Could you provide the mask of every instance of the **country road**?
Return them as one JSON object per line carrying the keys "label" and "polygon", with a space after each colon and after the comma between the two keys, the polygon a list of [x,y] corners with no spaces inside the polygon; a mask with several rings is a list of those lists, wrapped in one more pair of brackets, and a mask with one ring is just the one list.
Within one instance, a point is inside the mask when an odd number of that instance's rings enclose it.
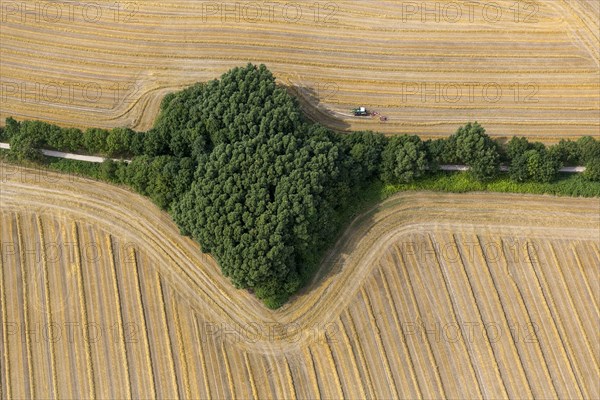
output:
{"label": "country road", "polygon": [[[439,170],[448,171],[468,171],[469,167],[465,165],[441,165]],[[560,172],[569,173],[583,173],[587,168],[579,166],[577,167],[564,167],[559,170]],[[505,172],[509,172],[509,167],[504,165],[500,167],[500,171]]]}
{"label": "country road", "polygon": [[[42,149],[42,154],[51,157],[61,158],[96,163],[102,163],[106,158],[95,156],[82,155]],[[469,167],[465,165],[441,165],[439,170],[448,171],[465,171],[469,170]],[[564,167],[560,169],[560,172],[569,173],[581,173],[585,171],[585,167],[577,166],[579,167]],[[0,143],[0,149],[10,149],[10,145],[7,143]],[[501,166],[500,170],[504,172],[508,172],[508,166]],[[132,160],[126,160],[112,159],[115,161],[123,161],[128,163]]]}
{"label": "country road", "polygon": [[[101,163],[106,160],[106,158],[97,156],[82,155],[62,152],[51,150],[42,149],[41,151],[43,155],[51,157],[68,159],[96,163]],[[0,143],[0,149],[10,149],[10,144],[6,143]],[[132,161],[128,160],[112,159],[115,161],[123,161],[128,163]]]}

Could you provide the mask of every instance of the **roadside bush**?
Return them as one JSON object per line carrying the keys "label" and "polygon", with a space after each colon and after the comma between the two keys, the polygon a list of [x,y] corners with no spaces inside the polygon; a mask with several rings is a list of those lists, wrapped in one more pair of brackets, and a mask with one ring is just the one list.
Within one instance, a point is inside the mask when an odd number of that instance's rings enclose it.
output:
{"label": "roadside bush", "polygon": [[105,153],[106,149],[106,142],[109,134],[108,130],[96,128],[89,128],[84,131],[83,136],[83,146],[86,151],[92,154],[100,154]]}
{"label": "roadside bush", "polygon": [[483,181],[489,180],[495,177],[499,171],[499,158],[498,145],[485,133],[485,129],[476,122],[474,123],[469,123],[458,129],[456,133],[450,138],[449,142],[456,152],[456,160],[469,166],[471,175],[478,180]]}
{"label": "roadside bush", "polygon": [[547,150],[552,154],[554,154],[557,159],[564,165],[571,166],[576,166],[580,165],[581,161],[581,151],[580,147],[576,142],[562,139],[558,144],[552,146]]}
{"label": "roadside bush", "polygon": [[[439,139],[431,140],[431,139],[424,142],[427,153],[427,157],[429,166],[431,172],[436,172],[441,164],[445,164],[447,141],[446,139]],[[454,158],[454,155],[451,157]]]}
{"label": "roadside bush", "polygon": [[600,158],[590,160],[586,165],[585,164],[586,170],[583,174],[584,178],[590,181],[600,182]]}
{"label": "roadside bush", "polygon": [[579,146],[581,156],[580,161],[585,164],[593,160],[600,158],[600,142],[594,138],[590,136],[584,136],[577,141],[577,145]]}
{"label": "roadside bush", "polygon": [[510,178],[517,182],[524,182],[530,180],[537,182],[545,183],[553,181],[556,177],[561,167],[561,164],[556,155],[546,150],[540,150],[532,149],[526,151],[512,160],[509,170]]}
{"label": "roadside bush", "polygon": [[9,128],[11,131],[10,144],[11,148],[10,153],[12,158],[18,161],[23,161],[27,160],[34,161],[41,161],[43,157],[40,149],[44,146],[44,137],[45,129],[48,124],[41,123],[37,121],[24,121],[13,125]]}
{"label": "roadside bush", "polygon": [[531,149],[529,141],[524,137],[518,137],[516,136],[511,138],[506,145],[506,153],[509,159],[509,160],[513,160],[521,156],[527,151]]}
{"label": "roadside bush", "polygon": [[4,134],[3,135],[6,141],[9,142],[12,137],[19,133],[20,129],[20,123],[13,118],[11,117],[7,117],[5,121],[5,126],[3,130]]}
{"label": "roadside bush", "polygon": [[[295,100],[282,88],[277,86],[273,76],[264,66],[249,65],[232,69],[218,80],[196,85],[164,98],[155,126],[143,134],[126,128],[77,130],[34,121],[18,122],[9,117],[0,137],[9,140],[13,149],[10,153],[18,160],[40,160],[59,170],[73,169],[78,173],[111,182],[126,184],[171,214],[183,234],[189,235],[217,260],[223,272],[238,287],[250,290],[269,307],[279,307],[308,280],[324,251],[361,198],[373,198],[398,190],[428,189],[459,192],[485,190],[581,195],[593,195],[600,191],[600,143],[590,137],[574,142],[563,141],[547,150],[542,143],[530,143],[526,138],[512,138],[503,149],[485,133],[485,129],[476,122],[464,125],[448,138],[423,142],[418,136],[401,135],[390,139],[374,132],[356,132],[341,136],[322,126],[305,121]],[[133,159],[130,164],[108,160],[99,165],[69,160],[47,161],[38,150],[45,145],[63,151],[82,152]],[[588,168],[584,176],[571,177],[557,176],[562,163],[585,162]],[[460,174],[436,172],[438,164],[468,164],[471,172]],[[497,178],[501,157],[510,160],[509,178]]]}
{"label": "roadside bush", "polygon": [[352,132],[346,135],[341,136],[341,142],[346,147],[349,157],[356,163],[360,176],[356,178],[360,182],[368,181],[372,178],[379,175],[381,171],[382,159],[382,154],[388,142],[387,138],[381,134],[376,133],[369,131],[361,131],[357,132]]}
{"label": "roadside bush", "polygon": [[393,183],[410,182],[417,178],[421,177],[426,171],[428,166],[427,157],[427,151],[425,145],[418,136],[401,135],[391,138],[384,151],[382,157],[382,163],[381,172],[382,180],[387,183]]}
{"label": "roadside bush", "polygon": [[106,137],[105,147],[103,152],[110,157],[123,157],[131,154],[130,148],[130,144],[133,142],[133,138],[138,134],[132,130],[128,128],[115,128],[110,131]]}

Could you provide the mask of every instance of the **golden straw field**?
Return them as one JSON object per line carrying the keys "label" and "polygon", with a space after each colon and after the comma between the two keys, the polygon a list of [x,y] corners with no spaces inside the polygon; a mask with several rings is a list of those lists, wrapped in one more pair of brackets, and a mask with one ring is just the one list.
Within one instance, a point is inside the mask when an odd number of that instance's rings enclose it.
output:
{"label": "golden straw field", "polygon": [[354,221],[327,256],[323,273],[290,303],[275,312],[265,308],[249,292],[235,290],[209,256],[202,255],[192,241],[182,237],[170,219],[147,200],[128,191],[86,179],[2,165],[0,312],[1,316],[0,398],[443,398],[599,398],[599,325],[600,200],[521,195],[404,193],[391,198]]}
{"label": "golden straw field", "polygon": [[[313,118],[339,130],[373,129],[388,133],[410,133],[431,136],[447,136],[468,120],[479,120],[493,136],[524,135],[548,142],[599,133],[600,102],[600,3],[595,0],[563,0],[516,2],[512,0],[464,2],[437,0],[413,2],[373,0],[238,2],[196,2],[185,0],[130,2],[101,1],[92,3],[64,2],[3,2],[0,50],[2,54],[0,118],[39,119],[63,125],[104,127],[127,126],[143,131],[152,125],[163,95],[194,83],[214,79],[231,68],[249,62],[266,64],[283,84],[300,97],[304,110]],[[388,117],[389,122],[352,117],[349,109],[363,105]]]}

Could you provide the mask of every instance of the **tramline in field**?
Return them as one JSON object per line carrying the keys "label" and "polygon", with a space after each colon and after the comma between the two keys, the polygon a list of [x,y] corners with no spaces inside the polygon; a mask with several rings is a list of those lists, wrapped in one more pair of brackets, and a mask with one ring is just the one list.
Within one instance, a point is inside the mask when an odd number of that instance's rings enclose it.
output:
{"label": "tramline in field", "polygon": [[[500,0],[490,3],[403,2],[363,0],[345,0],[334,3],[272,3],[273,11],[226,3],[206,2],[195,4],[186,1],[172,0],[165,2],[128,4],[115,16],[115,5],[98,3],[97,18],[92,21],[64,10],[61,18],[49,18],[29,8],[26,15],[16,2],[3,4],[1,101],[0,118],[41,119],[63,125],[108,127],[125,126],[146,131],[154,122],[162,97],[194,82],[213,80],[232,67],[250,62],[268,64],[281,84],[293,90],[307,87],[319,98],[302,104],[311,117],[337,130],[378,130],[390,134],[448,135],[466,120],[478,120],[495,136],[523,135],[549,142],[599,133],[600,89],[597,73],[600,63],[599,4],[596,0],[516,2],[512,0]],[[384,125],[377,119],[356,119],[347,112],[361,102],[390,118]]]}
{"label": "tramline in field", "polygon": [[[173,223],[146,200],[127,191],[90,181],[55,175],[42,182],[22,182],[15,176],[3,184],[2,237],[15,237],[11,246],[3,246],[0,291],[2,319],[17,322],[2,331],[2,395],[8,397],[41,397],[51,394],[61,397],[257,397],[313,398],[324,397],[374,398],[455,397],[598,397],[598,278],[594,266],[600,263],[600,248],[597,241],[597,200],[490,194],[403,194],[392,198],[351,225],[326,260],[335,267],[291,304],[276,311],[267,310],[250,294],[235,290],[217,269],[213,260],[199,253],[196,244],[182,237]],[[70,329],[72,340],[50,340]],[[58,257],[57,249],[72,249],[68,257]],[[79,203],[69,203],[77,192]],[[460,218],[470,215],[468,224]]]}

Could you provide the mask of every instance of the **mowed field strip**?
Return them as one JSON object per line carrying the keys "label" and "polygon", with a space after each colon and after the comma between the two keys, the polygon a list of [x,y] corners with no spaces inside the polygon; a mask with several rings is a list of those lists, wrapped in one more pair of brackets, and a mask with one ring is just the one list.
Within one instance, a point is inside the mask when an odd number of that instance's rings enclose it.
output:
{"label": "mowed field strip", "polygon": [[356,219],[328,254],[320,276],[287,305],[270,312],[247,292],[233,289],[210,256],[200,254],[197,244],[180,236],[175,225],[149,201],[126,190],[84,179],[0,165],[3,169],[1,202],[0,335],[0,396],[11,398],[176,398],[442,398],[527,398],[599,398],[600,353],[599,316],[600,200],[524,195],[404,193],[393,197]]}
{"label": "mowed field strip", "polygon": [[[128,126],[142,131],[152,126],[163,95],[194,83],[214,79],[231,68],[248,62],[265,63],[283,85],[287,85],[299,98],[307,114],[335,129],[371,129],[385,132],[442,136],[451,134],[467,120],[478,120],[495,136],[524,135],[551,142],[561,138],[598,134],[600,127],[600,33],[600,4],[595,0],[461,2],[446,0],[407,2],[376,0],[341,0],[333,2],[296,1],[250,2],[197,2],[170,0],[163,2],[123,2],[102,1],[92,3],[58,2],[29,4],[3,1],[1,41],[2,61],[0,118],[39,119],[63,125],[105,127]],[[352,117],[349,110],[362,104],[389,117],[389,122]]]}

